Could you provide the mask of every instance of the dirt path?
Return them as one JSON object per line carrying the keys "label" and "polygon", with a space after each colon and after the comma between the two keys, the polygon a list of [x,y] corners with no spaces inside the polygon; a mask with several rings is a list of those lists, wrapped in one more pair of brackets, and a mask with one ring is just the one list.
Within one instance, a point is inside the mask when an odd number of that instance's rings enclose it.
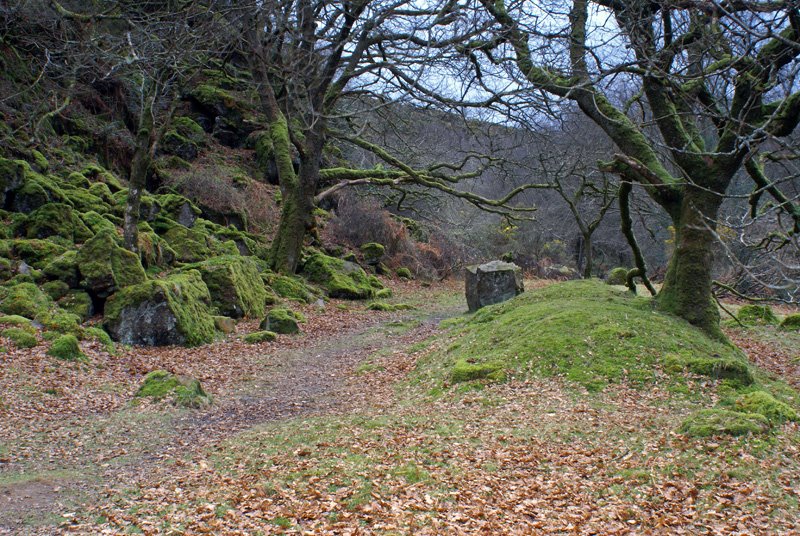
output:
{"label": "dirt path", "polygon": [[[346,411],[359,401],[369,397],[369,386],[361,385],[355,372],[357,366],[376,353],[407,346],[428,337],[442,318],[458,312],[460,307],[403,316],[389,316],[321,338],[312,336],[292,349],[274,345],[259,357],[250,378],[235,385],[207,411],[179,410],[163,404],[144,409],[127,406],[107,414],[98,414],[76,421],[75,425],[57,429],[47,454],[42,447],[34,449],[36,461],[27,468],[18,464],[0,464],[0,475],[7,484],[0,484],[0,534],[50,534],[59,532],[56,526],[76,510],[100,500],[112,488],[129,488],[142,481],[157,478],[198,451],[241,431],[262,423],[304,415]],[[60,457],[58,452],[76,453],[71,459]],[[35,470],[35,478],[24,475],[31,467]],[[14,471],[19,473],[19,482],[14,482]]]}

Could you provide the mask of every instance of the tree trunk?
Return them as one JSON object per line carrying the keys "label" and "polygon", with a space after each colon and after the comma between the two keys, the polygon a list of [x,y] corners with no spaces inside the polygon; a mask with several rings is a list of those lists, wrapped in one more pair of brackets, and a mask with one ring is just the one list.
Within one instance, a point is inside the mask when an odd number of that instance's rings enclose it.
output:
{"label": "tree trunk", "polygon": [[583,254],[585,262],[582,277],[585,279],[589,279],[592,277],[593,265],[592,242],[592,233],[584,233],[583,236]]}
{"label": "tree trunk", "polygon": [[288,141],[288,126],[285,132],[276,132],[283,128],[284,123],[273,126],[273,139],[275,147],[275,155],[281,186],[283,206],[277,232],[272,244],[270,254],[271,267],[276,271],[291,274],[297,270],[305,238],[310,233],[315,233],[314,207],[314,197],[318,183],[323,141],[322,135],[312,132],[306,132],[305,153],[302,158],[298,173],[294,172],[288,143],[281,143],[280,136],[286,135]]}
{"label": "tree trunk", "polygon": [[125,209],[123,229],[124,241],[124,247],[130,251],[138,254],[138,225],[140,217],[140,208],[142,192],[145,188],[147,176],[151,163],[152,145],[152,124],[149,129],[146,125],[139,130],[137,137],[137,143],[131,165],[129,180],[129,190]]}
{"label": "tree trunk", "polygon": [[657,297],[657,302],[660,309],[683,318],[716,339],[727,340],[719,327],[719,312],[712,295],[712,274],[713,250],[718,212],[722,199],[719,195],[693,187],[686,187],[679,209],[672,212],[675,235],[675,250],[669,263],[663,286]]}

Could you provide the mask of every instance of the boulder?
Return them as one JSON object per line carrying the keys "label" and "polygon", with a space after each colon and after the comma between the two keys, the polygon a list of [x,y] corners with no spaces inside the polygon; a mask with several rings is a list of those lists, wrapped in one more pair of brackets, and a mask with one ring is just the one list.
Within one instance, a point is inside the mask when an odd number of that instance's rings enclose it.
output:
{"label": "boulder", "polygon": [[370,279],[361,267],[354,263],[316,253],[309,258],[303,267],[303,271],[310,281],[321,285],[327,290],[330,297],[342,299],[367,299],[373,297],[375,292],[384,286],[376,279]]}
{"label": "boulder", "polygon": [[470,311],[475,311],[482,307],[511,299],[524,291],[522,272],[520,267],[512,263],[496,260],[485,264],[466,267],[466,297]]}
{"label": "boulder", "polygon": [[228,255],[212,258],[199,263],[190,265],[186,268],[198,270],[210,292],[212,303],[222,315],[234,318],[251,317],[261,317],[265,311],[265,304],[267,300],[267,292],[263,281],[260,276],[257,264],[252,258]]}
{"label": "boulder", "polygon": [[111,231],[102,231],[84,244],[78,251],[76,259],[79,273],[82,277],[82,286],[92,295],[103,299],[120,289],[141,283],[146,280],[146,275],[140,261],[139,256],[121,247],[117,243],[116,233]]}
{"label": "boulder", "polygon": [[197,271],[194,270],[159,280],[153,280],[124,288],[109,298],[105,307],[104,327],[115,341],[127,344],[151,346],[178,345],[194,346],[212,342],[216,334],[214,319],[210,312],[211,298],[207,287]]}
{"label": "boulder", "polygon": [[287,309],[277,308],[271,310],[261,324],[260,329],[281,334],[295,334],[300,332],[298,322],[305,322],[305,317],[301,314]]}

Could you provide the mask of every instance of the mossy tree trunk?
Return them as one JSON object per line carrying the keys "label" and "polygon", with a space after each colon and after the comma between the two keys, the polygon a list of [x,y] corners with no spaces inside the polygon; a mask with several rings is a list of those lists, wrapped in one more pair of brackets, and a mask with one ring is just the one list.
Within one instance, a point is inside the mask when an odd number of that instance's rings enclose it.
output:
{"label": "mossy tree trunk", "polygon": [[593,231],[582,233],[583,245],[584,266],[583,267],[582,276],[584,279],[588,279],[592,277],[593,266],[592,241],[592,237]]}
{"label": "mossy tree trunk", "polygon": [[130,169],[128,196],[124,216],[123,231],[124,247],[130,251],[138,254],[138,226],[140,215],[141,196],[146,184],[147,175],[150,169],[154,152],[155,137],[152,99],[148,98],[141,110],[136,138],[136,146]]}
{"label": "mossy tree trunk", "polygon": [[675,249],[669,263],[663,286],[657,297],[657,301],[659,309],[679,316],[718,339],[726,339],[719,327],[720,316],[717,306],[712,297],[712,285],[713,247],[716,240],[716,221],[723,196],[695,187],[688,187],[685,191],[683,197],[672,214],[675,231]]}

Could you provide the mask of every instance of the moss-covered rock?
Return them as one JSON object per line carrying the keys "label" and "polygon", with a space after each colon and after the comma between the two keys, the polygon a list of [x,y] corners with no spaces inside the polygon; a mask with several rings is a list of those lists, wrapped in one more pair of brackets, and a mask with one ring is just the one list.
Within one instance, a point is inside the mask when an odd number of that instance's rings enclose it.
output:
{"label": "moss-covered rock", "polygon": [[24,349],[25,348],[31,348],[37,346],[38,342],[36,337],[28,330],[18,327],[12,327],[1,330],[0,333],[3,337],[8,338],[15,347]]}
{"label": "moss-covered rock", "polygon": [[794,313],[786,316],[780,323],[780,328],[784,330],[800,330],[800,313]]}
{"label": "moss-covered rock", "polygon": [[391,298],[393,295],[392,289],[388,288],[382,288],[384,289],[377,290],[374,295],[374,298],[379,300]]}
{"label": "moss-covered rock", "polygon": [[82,286],[92,294],[101,298],[105,298],[118,290],[129,286],[138,284],[146,280],[146,275],[140,261],[139,256],[119,246],[117,242],[118,238],[115,233],[104,231],[99,233],[80,248],[76,257],[79,271],[82,277]]}
{"label": "moss-covered rock", "polygon": [[138,246],[143,266],[147,268],[158,266],[164,267],[170,266],[176,261],[177,255],[168,242],[159,236],[145,223],[141,226],[138,235]]}
{"label": "moss-covered rock", "polygon": [[77,337],[71,334],[67,334],[59,337],[54,340],[47,352],[48,355],[64,360],[71,361],[76,361],[85,360],[86,356],[81,351]]}
{"label": "moss-covered rock", "polygon": [[360,249],[364,258],[364,262],[369,265],[374,266],[379,264],[385,253],[385,248],[382,244],[374,242],[370,242],[361,245]]}
{"label": "moss-covered rock", "polygon": [[752,326],[755,325],[774,325],[778,324],[778,320],[771,308],[766,305],[756,305],[750,304],[740,308],[737,317],[741,323]]}
{"label": "moss-covered rock", "polygon": [[43,273],[48,279],[62,281],[71,288],[77,288],[80,278],[78,270],[77,250],[69,250],[54,258],[44,266]]}
{"label": "moss-covered rock", "polygon": [[413,275],[410,269],[406,267],[400,267],[395,272],[398,278],[405,279],[409,280],[413,279]]}
{"label": "moss-covered rock", "polygon": [[160,207],[159,215],[166,217],[186,227],[193,227],[201,212],[199,208],[187,198],[176,194],[164,194],[156,196],[156,200]]}
{"label": "moss-covered rock", "polygon": [[770,428],[767,418],[760,414],[746,413],[717,408],[701,410],[686,419],[679,428],[679,432],[686,435],[696,437],[706,437],[718,435],[726,435],[739,436],[751,434],[758,434],[767,432]]}
{"label": "moss-covered rock", "polygon": [[305,317],[301,314],[285,308],[276,308],[269,311],[266,317],[262,322],[260,328],[264,330],[271,331],[281,334],[294,334],[300,331],[298,323],[305,322]]}
{"label": "moss-covered rock", "polygon": [[93,235],[104,231],[111,232],[116,232],[116,225],[106,216],[104,216],[93,210],[81,214],[80,217],[83,222]]}
{"label": "moss-covered rock", "polygon": [[9,325],[22,328],[31,333],[35,333],[35,328],[34,328],[30,319],[17,315],[2,315],[0,318],[0,325]]}
{"label": "moss-covered rock", "polygon": [[45,328],[58,333],[71,334],[76,334],[80,332],[80,325],[81,319],[78,315],[65,311],[58,307],[54,307],[46,311],[41,312],[35,319],[38,322]]}
{"label": "moss-covered rock", "polygon": [[212,258],[202,262],[190,265],[186,268],[199,271],[211,294],[212,304],[216,307],[220,314],[234,318],[251,317],[261,317],[264,313],[267,294],[256,263],[252,258],[237,256],[223,256]]}
{"label": "moss-covered rock", "polygon": [[87,292],[79,290],[71,290],[58,300],[58,306],[67,312],[75,315],[79,317],[80,321],[85,321],[89,319],[94,312],[94,308],[91,298]]}
{"label": "moss-covered rock", "polygon": [[303,267],[303,271],[310,281],[320,284],[326,289],[331,297],[345,299],[367,299],[375,295],[376,289],[365,272],[358,265],[319,253],[315,253],[307,259]]}
{"label": "moss-covered rock", "polygon": [[402,310],[409,310],[414,309],[414,306],[405,303],[391,304],[384,302],[377,301],[369,304],[367,307],[368,310],[373,310],[377,311],[390,312]]}
{"label": "moss-covered rock", "polygon": [[123,188],[121,181],[110,171],[96,164],[89,164],[82,169],[81,174],[94,183],[102,183],[106,185],[111,192],[117,192],[122,190]]}
{"label": "moss-covered rock", "polygon": [[255,344],[265,342],[271,342],[277,339],[277,334],[271,331],[266,330],[262,330],[248,334],[243,339],[245,343],[251,344]]}
{"label": "moss-covered rock", "polygon": [[199,262],[211,256],[211,252],[207,244],[205,236],[199,232],[180,225],[176,225],[168,230],[162,237],[168,242],[171,249],[175,252],[176,258],[179,262],[188,263]]}
{"label": "moss-covered rock", "polygon": [[193,346],[213,342],[216,333],[211,308],[211,298],[207,287],[197,271],[192,270],[163,279],[150,281],[127,287],[113,295],[106,304],[104,326],[115,341],[130,344],[153,346],[174,345],[186,345]]}
{"label": "moss-covered rock", "polygon": [[500,382],[505,381],[505,372],[501,363],[492,362],[482,363],[470,363],[464,360],[460,360],[455,363],[452,369],[450,376],[451,383],[459,383],[476,380],[480,380],[484,379],[495,382]]}
{"label": "moss-covered rock", "polygon": [[69,285],[65,282],[58,280],[53,281],[49,281],[41,286],[42,290],[54,301],[58,300],[65,296],[69,290]]}
{"label": "moss-covered rock", "polygon": [[606,283],[610,285],[625,285],[627,280],[628,269],[623,267],[616,267],[609,271],[608,275],[607,273]]}
{"label": "moss-covered rock", "polygon": [[7,247],[11,250],[11,254],[15,257],[25,261],[28,264],[37,269],[42,269],[52,260],[58,256],[66,252],[68,248],[56,242],[56,236],[46,240],[34,239],[0,240],[6,244],[0,244],[0,248]]}
{"label": "moss-covered rock", "polygon": [[4,290],[0,295],[0,311],[8,315],[17,315],[31,319],[36,318],[49,310],[52,305],[52,300],[33,283],[20,283]]}
{"label": "moss-covered rock", "polygon": [[0,206],[6,206],[7,195],[20,187],[24,182],[26,170],[24,163],[25,162],[3,158],[0,158]]}
{"label": "moss-covered rock", "polygon": [[301,303],[310,303],[316,299],[316,295],[311,287],[309,287],[302,278],[295,276],[287,276],[279,274],[268,273],[263,275],[266,283],[280,297]]}
{"label": "moss-covered rock", "polygon": [[743,395],[736,400],[734,405],[737,411],[745,413],[753,413],[762,415],[768,419],[771,423],[782,423],[788,421],[797,421],[798,417],[797,412],[787,404],[776,399],[769,393],[762,390],[758,390]]}
{"label": "moss-covered rock", "polygon": [[212,398],[203,390],[199,380],[178,376],[164,370],[157,370],[149,373],[145,376],[142,384],[135,394],[136,398],[150,398],[156,400],[162,400],[170,396],[174,404],[185,407],[200,408],[212,404]]}

